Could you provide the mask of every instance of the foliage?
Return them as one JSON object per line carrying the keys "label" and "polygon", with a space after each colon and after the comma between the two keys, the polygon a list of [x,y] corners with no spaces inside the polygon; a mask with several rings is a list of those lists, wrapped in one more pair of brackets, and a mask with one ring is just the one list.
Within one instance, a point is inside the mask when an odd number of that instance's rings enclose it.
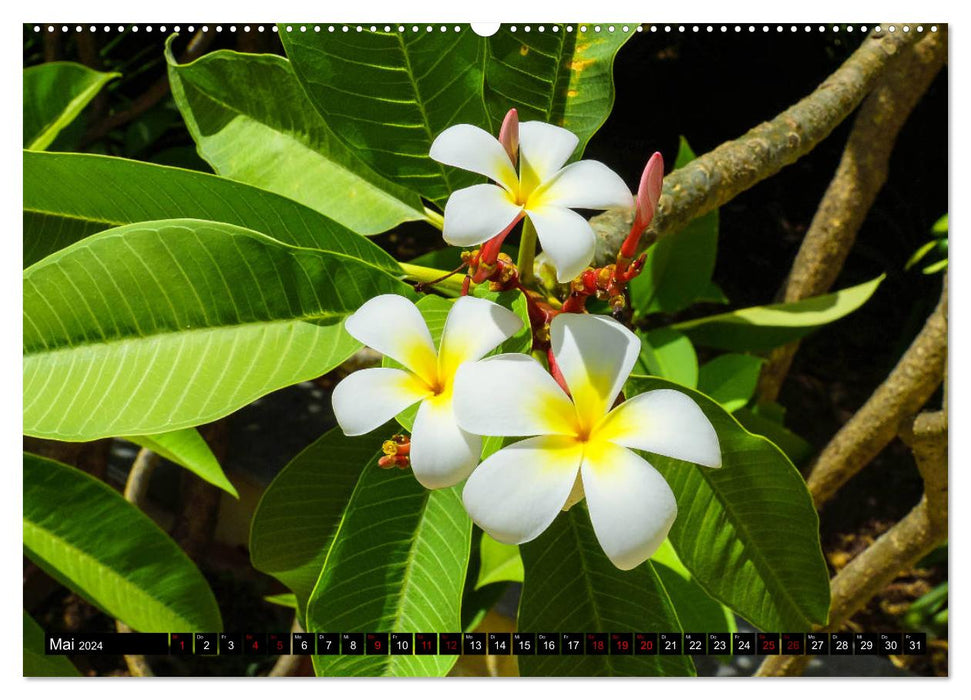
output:
{"label": "foliage", "polygon": [[[215,51],[187,64],[177,62],[170,37],[164,55],[174,100],[201,157],[215,174],[100,155],[42,152],[116,73],[98,73],[74,64],[47,64],[24,72],[23,432],[32,437],[76,442],[116,436],[154,451],[233,495],[238,493],[196,427],[226,416],[271,392],[333,372],[361,348],[347,320],[371,299],[391,293],[415,300],[437,349],[452,302],[428,292],[460,293],[434,280],[459,263],[456,250],[434,251],[403,265],[368,237],[409,225],[420,231],[423,252],[434,247],[450,195],[484,179],[428,158],[429,149],[442,130],[462,122],[496,135],[512,107],[520,120],[557,124],[576,134],[575,161],[610,114],[614,98],[613,61],[629,33],[514,33],[507,27],[484,39],[465,27],[456,33],[286,31],[279,27],[286,56]],[[349,436],[333,427],[291,460],[266,489],[252,518],[249,545],[253,567],[277,579],[289,591],[266,599],[292,608],[307,631],[456,632],[472,622],[505,582],[523,582],[518,624],[523,631],[733,631],[736,614],[761,629],[799,631],[827,623],[829,584],[812,500],[795,465],[810,456],[808,443],[784,427],[781,407],[751,404],[766,352],[850,315],[876,293],[882,278],[808,300],[702,314],[710,304],[731,304],[714,279],[719,241],[719,211],[712,211],[650,247],[630,287],[632,324],[642,345],[624,398],[663,389],[689,396],[715,431],[723,460],[716,470],[645,452],[675,494],[678,515],[661,550],[627,572],[606,557],[583,501],[556,516],[544,533],[520,545],[503,543],[472,527],[459,484],[428,491],[408,471],[389,467],[387,437],[414,426],[417,404],[366,436]],[[24,454],[24,546],[27,557],[80,596],[138,631],[214,631],[223,627],[215,597],[197,567],[169,536],[104,482],[65,464]],[[536,656],[520,658],[522,675],[694,675],[690,656]],[[471,292],[516,313],[524,328],[504,339],[496,353],[531,353],[551,370],[535,318],[539,301],[561,313],[563,298],[528,297],[511,284],[499,292],[482,283]],[[314,656],[318,675],[446,675],[456,656]],[[71,674],[73,666],[25,649],[25,674]],[[511,441],[485,436],[483,460]],[[25,643],[34,644],[40,628],[24,613]],[[695,157],[682,137],[675,168]],[[384,356],[384,371],[402,370],[401,359]]]}

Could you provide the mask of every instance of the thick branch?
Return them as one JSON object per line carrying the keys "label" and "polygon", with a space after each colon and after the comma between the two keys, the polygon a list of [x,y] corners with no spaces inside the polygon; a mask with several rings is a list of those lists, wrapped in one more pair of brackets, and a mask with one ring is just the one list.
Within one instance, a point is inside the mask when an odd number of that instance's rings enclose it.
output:
{"label": "thick branch", "polygon": [[[807,154],[853,111],[871,90],[883,71],[904,48],[918,40],[917,32],[873,32],[851,56],[811,94],[768,122],[760,124],[736,140],[727,142],[665,177],[659,212],[642,238],[641,246],[645,247],[659,238],[681,230],[691,220],[717,208]],[[610,212],[593,218],[591,222],[603,241],[598,247],[597,265],[613,260],[631,223],[624,216]]]}
{"label": "thick branch", "polygon": [[807,483],[817,508],[821,507],[841,486],[867,464],[894,438],[903,419],[917,412],[942,382],[947,362],[947,285],[946,278],[940,301],[920,332],[892,372],[860,410],[843,427],[833,438],[817,459],[808,478]]}
{"label": "thick branch", "polygon": [[[836,173],[829,185],[798,252],[784,290],[784,301],[791,302],[826,293],[834,283],[855,241],[857,233],[887,178],[890,157],[900,129],[945,62],[947,51],[947,32],[943,27],[902,52],[900,58],[889,67],[859,111]],[[762,371],[758,393],[760,402],[775,401],[800,343],[795,342],[774,350]]]}
{"label": "thick branch", "polygon": [[[915,508],[837,574],[831,581],[831,604],[827,629],[834,630],[860,610],[902,572],[908,570],[948,537],[947,505],[948,493],[946,415],[941,411],[923,413],[901,432],[901,437],[910,445],[924,481],[925,494]],[[808,663],[809,657],[781,657],[767,658],[755,675],[763,676],[800,675]]]}

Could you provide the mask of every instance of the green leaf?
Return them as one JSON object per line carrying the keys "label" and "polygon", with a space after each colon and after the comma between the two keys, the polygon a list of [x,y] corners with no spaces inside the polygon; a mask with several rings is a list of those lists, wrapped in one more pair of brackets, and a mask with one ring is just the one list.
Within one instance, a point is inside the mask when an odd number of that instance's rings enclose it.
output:
{"label": "green leaf", "polygon": [[264,596],[264,600],[272,604],[273,604],[294,609],[298,609],[298,602],[294,593],[283,593],[282,594],[270,595]]}
{"label": "green leaf", "polygon": [[686,632],[733,632],[737,631],[734,615],[729,608],[710,597],[698,583],[693,580],[690,573],[681,562],[669,540],[665,540],[661,547],[650,559],[670,598],[682,627]]}
{"label": "green leaf", "polygon": [[[308,631],[389,632],[444,632],[461,630],[461,601],[471,545],[471,522],[462,505],[461,486],[430,491],[421,486],[409,471],[377,469],[378,450],[362,471],[334,538],[308,605],[306,618]],[[444,676],[458,658],[454,655],[415,656],[313,656],[315,672],[321,676]]]}
{"label": "green leaf", "polygon": [[730,300],[718,284],[713,281],[711,281],[705,291],[700,294],[695,301],[697,303],[708,303],[726,305],[730,303]]}
{"label": "green leaf", "polygon": [[96,155],[23,152],[24,264],[29,266],[51,253],[97,232],[125,224],[170,218],[190,218],[217,221],[249,228],[291,245],[328,250],[355,257],[395,274],[401,271],[393,258],[367,239],[311,209],[279,195],[214,175],[123,159]]}
{"label": "green leaf", "polygon": [[33,619],[24,609],[23,614],[23,677],[77,677],[82,675],[66,656],[45,654],[45,632]]}
{"label": "green leaf", "polygon": [[171,54],[171,37],[165,49],[173,95],[201,155],[218,174],[283,195],[318,211],[353,231],[368,235],[388,230],[403,222],[424,219],[423,207],[417,195],[377,175],[353,152],[344,146],[313,108],[287,60],[271,54],[240,54],[225,50],[211,53],[189,64],[178,65]]}
{"label": "green leaf", "polygon": [[754,394],[764,359],[750,355],[729,353],[720,356],[704,364],[700,368],[697,387],[700,391],[721,404],[726,411],[732,412],[746,405]]}
{"label": "green leaf", "polygon": [[747,432],[732,416],[706,395],[657,378],[631,377],[627,385],[629,396],[656,389],[669,388],[682,391],[696,402],[717,431],[722,453],[722,468],[710,469],[651,454],[647,460],[661,472],[677,497],[678,515],[669,536],[683,564],[705,591],[762,630],[809,630],[813,624],[825,625],[829,607],[829,576],[820,546],[818,517],[803,478],[780,449],[766,439]]}
{"label": "green leaf", "polygon": [[24,69],[23,74],[23,147],[33,150],[45,150],[64,128],[73,121],[106,84],[115,78],[120,77],[120,73],[102,73],[73,62],[50,62]]}
{"label": "green leaf", "polygon": [[222,489],[238,499],[238,492],[225,475],[215,456],[206,442],[195,428],[187,428],[179,430],[151,435],[129,436],[123,438],[150,450],[162,457],[189,470],[204,480]]}
{"label": "green leaf", "polygon": [[475,589],[477,590],[492,583],[501,581],[522,582],[524,573],[518,546],[499,543],[483,531],[480,546],[480,567]]}
{"label": "green leaf", "polygon": [[167,432],[215,420],[269,392],[328,372],[361,346],[343,330],[342,320],[367,300],[381,293],[411,294],[409,287],[380,269],[339,254],[288,246],[255,232],[226,224],[187,219],[134,224],[99,233],[46,258],[24,271],[23,301],[24,311],[24,433],[73,442],[115,435],[140,435]]}
{"label": "green leaf", "polygon": [[[629,285],[636,317],[660,312],[674,313],[687,307],[709,292],[717,254],[719,219],[718,211],[715,210],[693,220],[683,229],[672,235],[662,238],[649,248],[643,270]],[[682,136],[675,169],[682,167],[696,157]]]}
{"label": "green leaf", "polygon": [[[651,562],[646,562],[630,571],[620,571],[606,558],[595,536],[585,504],[578,504],[565,513],[560,513],[549,528],[538,538],[520,546],[525,570],[525,579],[519,610],[518,626],[520,630],[534,632],[681,632],[682,628],[671,602]],[[520,673],[524,676],[676,676],[695,675],[693,664],[689,656],[620,656],[540,656],[519,656]]]}
{"label": "green leaf", "polygon": [[756,405],[752,409],[746,408],[739,408],[732,414],[746,430],[765,437],[781,449],[794,464],[799,465],[806,463],[814,452],[813,446],[807,441],[795,433],[784,427],[781,420],[776,420],[766,414],[764,405]]}
{"label": "green leaf", "polygon": [[521,121],[538,120],[562,126],[576,134],[580,141],[573,156],[580,157],[589,140],[609,116],[614,100],[613,64],[616,54],[634,32],[608,31],[567,32],[562,24],[555,33],[548,24],[546,33],[514,31],[504,24],[498,32],[487,39],[488,55],[485,65],[484,95],[491,122],[491,131],[496,134],[507,111],[516,107]]}
{"label": "green leaf", "polygon": [[660,328],[638,334],[642,342],[640,355],[635,366],[635,372],[662,377],[691,388],[697,387],[699,371],[697,355],[691,341],[684,335],[670,328]]}
{"label": "green leaf", "polygon": [[441,205],[452,191],[479,181],[482,177],[432,161],[428,156],[432,141],[449,126],[460,123],[488,126],[482,95],[484,43],[468,25],[459,32],[349,32],[345,33],[287,32],[283,26],[279,34],[297,77],[317,111],[335,134],[377,172]]}
{"label": "green leaf", "polygon": [[23,533],[25,554],[47,572],[91,603],[139,632],[198,631],[221,631],[222,623],[215,599],[205,579],[185,553],[147,516],[104,483],[72,467],[25,452],[23,468]]}
{"label": "green leaf", "polygon": [[936,221],[932,227],[932,233],[937,235],[944,234],[948,233],[949,229],[948,218],[948,214],[946,214]]}
{"label": "green leaf", "polygon": [[255,568],[276,578],[295,594],[298,604],[298,610],[303,620],[307,604],[347,505],[363,469],[369,468],[377,470],[375,456],[387,435],[378,430],[372,435],[352,438],[344,436],[340,429],[335,427],[314,442],[287,464],[266,489],[253,515],[249,544],[251,561]]}
{"label": "green leaf", "polygon": [[803,337],[819,327],[845,317],[863,305],[873,294],[886,275],[882,275],[868,282],[836,292],[794,302],[752,307],[674,324],[672,328],[685,334],[697,345],[742,352],[756,352],[765,351]]}

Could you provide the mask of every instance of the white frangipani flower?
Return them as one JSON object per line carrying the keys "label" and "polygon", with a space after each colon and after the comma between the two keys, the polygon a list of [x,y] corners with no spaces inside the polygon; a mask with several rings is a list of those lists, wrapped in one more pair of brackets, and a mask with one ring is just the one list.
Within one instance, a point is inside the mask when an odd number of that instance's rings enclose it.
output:
{"label": "white frangipani flower", "polygon": [[629,570],[646,560],[664,540],[678,512],[674,495],[661,474],[632,450],[642,450],[711,467],[722,465],[717,433],[698,406],[685,394],[671,390],[648,391],[611,408],[638,357],[641,342],[634,334],[608,317],[561,313],[551,323],[552,352],[573,400],[535,359],[521,354],[501,355],[465,365],[457,373],[455,411],[460,426],[467,431],[491,436],[534,436],[507,446],[483,461],[465,484],[463,499],[471,518],[495,539],[516,545],[534,539],[548,527],[561,509],[568,508],[585,496],[596,536],[607,556],[620,569]]}
{"label": "white frangipani flower", "polygon": [[633,196],[621,178],[599,161],[585,160],[565,165],[578,143],[578,137],[564,128],[537,121],[519,123],[512,109],[503,126],[502,143],[486,131],[469,124],[454,125],[440,134],[431,145],[430,157],[436,161],[487,176],[497,184],[479,184],[453,192],[446,204],[443,235],[446,242],[458,246],[475,246],[508,232],[524,215],[532,222],[543,249],[554,264],[560,282],[569,282],[589,266],[595,251],[595,235],[589,223],[572,209],[632,208]]}
{"label": "white frangipani flower", "polygon": [[422,485],[431,489],[451,486],[468,476],[477,465],[481,451],[481,438],[464,431],[457,425],[453,411],[454,375],[462,363],[480,359],[518,331],[524,325],[516,314],[487,300],[467,296],[459,298],[449,310],[438,353],[420,311],[411,301],[399,295],[387,294],[370,299],[345,321],[345,329],[354,338],[398,362],[406,368],[368,368],[351,373],[335,387],[332,398],[335,416],[344,433],[351,436],[364,434],[380,426],[416,402],[421,402],[412,430],[410,458],[414,475]]}

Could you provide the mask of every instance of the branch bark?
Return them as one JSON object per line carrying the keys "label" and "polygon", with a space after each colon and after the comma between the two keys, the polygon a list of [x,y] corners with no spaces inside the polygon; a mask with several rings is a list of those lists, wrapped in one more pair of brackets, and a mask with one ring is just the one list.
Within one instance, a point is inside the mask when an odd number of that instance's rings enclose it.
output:
{"label": "branch bark", "polygon": [[823,450],[812,468],[807,483],[817,509],[821,507],[842,485],[873,459],[896,435],[902,420],[918,411],[943,381],[947,359],[947,279],[945,278],[940,301],[911,345],[891,373],[859,411],[850,419]]}
{"label": "branch bark", "polygon": [[[947,30],[942,27],[938,32],[929,34],[914,45],[905,49],[898,60],[890,66],[860,109],[835,175],[829,185],[802,243],[785,286],[784,302],[793,302],[828,292],[835,281],[855,241],[857,233],[887,178],[890,157],[898,135],[909,115],[944,64],[947,53]],[[761,373],[758,391],[759,402],[775,402],[799,345],[798,341],[773,350]]]}
{"label": "branch bark", "polygon": [[[922,413],[915,419],[907,421],[900,435],[911,448],[924,482],[924,496],[908,515],[892,527],[838,573],[831,581],[831,605],[827,630],[835,630],[896,578],[903,571],[907,571],[948,537],[947,419],[944,411]],[[769,657],[755,674],[761,676],[800,675],[809,663],[809,656],[794,657]]]}
{"label": "branch bark", "polygon": [[[870,34],[853,54],[811,94],[771,120],[757,126],[736,140],[727,142],[665,177],[659,210],[640,242],[642,249],[664,236],[680,231],[693,219],[715,209],[808,153],[853,111],[873,88],[883,72],[905,48],[918,40],[916,31],[892,33],[885,30]],[[631,223],[629,217],[615,212],[608,212],[592,219],[591,223],[601,239],[596,261],[598,265],[614,259]]]}

